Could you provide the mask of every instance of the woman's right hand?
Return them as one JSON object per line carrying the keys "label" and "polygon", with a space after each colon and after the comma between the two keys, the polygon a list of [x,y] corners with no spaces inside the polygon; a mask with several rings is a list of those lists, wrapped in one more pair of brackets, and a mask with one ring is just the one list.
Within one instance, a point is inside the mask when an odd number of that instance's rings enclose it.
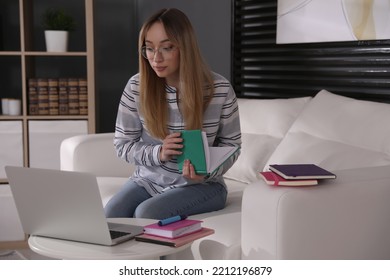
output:
{"label": "woman's right hand", "polygon": [[181,144],[183,140],[180,136],[181,136],[181,133],[177,132],[168,135],[163,141],[162,147],[160,151],[160,160],[163,161],[168,161],[174,156],[176,156],[182,154],[181,149],[183,148],[183,144]]}

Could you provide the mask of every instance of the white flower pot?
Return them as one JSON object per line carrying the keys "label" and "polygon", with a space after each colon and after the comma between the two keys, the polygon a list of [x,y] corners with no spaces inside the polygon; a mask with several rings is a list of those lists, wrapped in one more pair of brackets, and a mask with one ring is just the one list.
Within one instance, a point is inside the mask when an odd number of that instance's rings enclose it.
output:
{"label": "white flower pot", "polygon": [[68,41],[69,33],[68,31],[50,30],[45,30],[45,32],[46,48],[48,52],[66,52],[68,47]]}

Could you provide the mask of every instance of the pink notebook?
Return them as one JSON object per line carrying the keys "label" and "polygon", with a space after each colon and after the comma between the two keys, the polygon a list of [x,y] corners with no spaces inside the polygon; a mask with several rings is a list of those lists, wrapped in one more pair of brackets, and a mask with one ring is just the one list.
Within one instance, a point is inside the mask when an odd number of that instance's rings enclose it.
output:
{"label": "pink notebook", "polygon": [[170,224],[161,226],[156,223],[151,224],[144,227],[144,233],[147,234],[153,235],[170,238],[176,238],[182,236],[201,230],[201,225],[202,221],[198,220],[184,219],[186,220],[181,220]]}
{"label": "pink notebook", "polygon": [[192,242],[197,239],[210,235],[214,233],[214,230],[209,228],[201,228],[201,230],[195,232],[187,235],[172,239],[173,238],[169,238],[151,235],[145,234],[139,235],[135,237],[135,240],[139,241],[152,243],[170,246],[175,247],[179,247]]}
{"label": "pink notebook", "polygon": [[302,186],[317,185],[318,181],[314,179],[306,179],[308,180],[301,179],[293,180],[285,179],[277,174],[271,171],[266,171],[262,172],[259,172],[264,181],[269,185],[278,186]]}

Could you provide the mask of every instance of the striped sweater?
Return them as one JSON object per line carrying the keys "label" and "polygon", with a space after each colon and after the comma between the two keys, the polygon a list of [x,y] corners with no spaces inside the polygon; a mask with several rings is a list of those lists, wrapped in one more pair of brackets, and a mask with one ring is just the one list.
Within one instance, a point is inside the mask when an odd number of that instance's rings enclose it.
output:
{"label": "striped sweater", "polygon": [[[160,161],[159,155],[162,144],[162,139],[156,139],[149,134],[140,110],[139,85],[139,74],[135,74],[128,82],[121,97],[116,122],[114,144],[118,156],[128,162],[137,165],[132,178],[136,183],[144,187],[152,196],[173,188],[183,187],[194,183],[182,176],[178,169],[177,158],[164,162]],[[204,114],[203,129],[207,134],[209,146],[241,146],[241,136],[238,107],[235,93],[228,80],[214,72],[214,96]],[[170,133],[184,130],[185,124],[182,115],[179,110],[175,87],[166,86],[166,97],[170,112],[167,126]],[[239,153],[227,160],[206,182],[213,181],[219,182],[226,187],[222,175],[231,167],[238,157]]]}

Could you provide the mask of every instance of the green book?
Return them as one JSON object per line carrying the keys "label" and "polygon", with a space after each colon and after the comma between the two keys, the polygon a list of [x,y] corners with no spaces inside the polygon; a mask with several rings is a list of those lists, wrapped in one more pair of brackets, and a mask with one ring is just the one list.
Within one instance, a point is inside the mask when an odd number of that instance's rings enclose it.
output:
{"label": "green book", "polygon": [[206,133],[199,130],[185,130],[181,132],[181,136],[183,140],[183,145],[182,154],[177,157],[179,169],[181,173],[185,159],[189,159],[191,163],[194,167],[197,174],[202,174],[207,175],[211,174],[217,170],[226,160],[238,151],[239,147],[209,147],[208,145]]}

